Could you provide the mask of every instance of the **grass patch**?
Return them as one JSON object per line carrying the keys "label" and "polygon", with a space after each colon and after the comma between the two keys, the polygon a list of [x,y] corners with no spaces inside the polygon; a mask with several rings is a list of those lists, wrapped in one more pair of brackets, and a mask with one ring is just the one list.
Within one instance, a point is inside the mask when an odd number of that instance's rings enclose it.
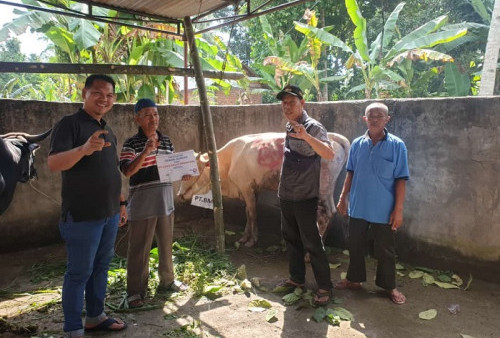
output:
{"label": "grass patch", "polygon": [[30,281],[35,284],[38,284],[44,281],[51,281],[56,278],[63,276],[66,270],[66,261],[61,262],[45,263],[36,263],[31,266],[29,270],[30,276]]}
{"label": "grass patch", "polygon": [[[197,296],[202,296],[207,286],[214,285],[224,286],[230,281],[234,280],[234,276],[236,269],[225,254],[221,254],[217,252],[204,243],[200,241],[194,236],[186,236],[173,243],[173,259],[175,275],[177,279],[189,285],[191,291]],[[115,256],[110,265],[108,276],[108,292],[113,296],[123,296],[126,292],[126,259]],[[153,248],[150,253],[148,290],[150,294],[154,294],[159,283],[158,268],[159,257],[157,248]]]}

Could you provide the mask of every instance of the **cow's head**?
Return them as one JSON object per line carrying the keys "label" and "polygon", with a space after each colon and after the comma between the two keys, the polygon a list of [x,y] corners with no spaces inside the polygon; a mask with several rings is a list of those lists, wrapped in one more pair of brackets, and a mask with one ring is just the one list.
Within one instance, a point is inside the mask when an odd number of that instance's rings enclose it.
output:
{"label": "cow's head", "polygon": [[181,199],[186,201],[191,199],[193,195],[199,195],[207,193],[211,189],[210,170],[209,160],[207,152],[203,154],[199,153],[195,154],[198,168],[200,175],[191,177],[189,180],[182,180],[180,186],[179,190],[178,195]]}
{"label": "cow's head", "polygon": [[12,157],[12,159],[15,163],[17,167],[18,181],[23,183],[28,181],[37,177],[36,168],[35,170],[34,163],[35,152],[40,146],[35,142],[40,142],[50,135],[51,129],[39,135],[32,135],[24,133],[10,133],[0,136],[5,142],[10,150]]}

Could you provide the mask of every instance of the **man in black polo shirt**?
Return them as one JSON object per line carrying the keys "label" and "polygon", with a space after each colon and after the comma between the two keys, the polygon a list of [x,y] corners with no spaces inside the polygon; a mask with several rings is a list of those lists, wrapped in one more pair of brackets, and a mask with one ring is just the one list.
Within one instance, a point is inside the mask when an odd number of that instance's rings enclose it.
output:
{"label": "man in black polo shirt", "polygon": [[283,113],[287,121],[284,155],[278,192],[281,210],[281,226],[282,234],[286,244],[289,261],[289,279],[282,282],[279,286],[292,289],[296,287],[304,288],[306,268],[305,270],[304,254],[309,253],[312,268],[318,288],[314,300],[317,305],[324,305],[329,304],[332,286],[330,278],[330,269],[317,224],[317,210],[320,182],[321,158],[332,160],[335,154],[328,138],[327,132],[323,125],[309,116],[304,109],[305,100],[301,89],[297,86],[287,85],[277,94],[277,99],[281,100]]}
{"label": "man in black polo shirt", "polygon": [[[103,117],[112,107],[115,101],[115,82],[107,75],[92,75],[87,78],[82,94],[84,106],[74,114],[63,117],[53,129],[48,165],[52,171],[62,171],[62,207],[59,227],[67,248],[67,270],[64,278],[62,298],[64,317],[64,330],[70,338],[83,336],[84,331],[109,330],[123,330],[127,325],[120,320],[107,317],[104,311],[104,302],[106,291],[109,264],[114,254],[114,247],[118,226],[125,224],[127,217],[123,196],[121,196],[121,176],[118,168],[117,139]],[[82,324],[81,315],[85,295],[86,311],[85,328]]]}

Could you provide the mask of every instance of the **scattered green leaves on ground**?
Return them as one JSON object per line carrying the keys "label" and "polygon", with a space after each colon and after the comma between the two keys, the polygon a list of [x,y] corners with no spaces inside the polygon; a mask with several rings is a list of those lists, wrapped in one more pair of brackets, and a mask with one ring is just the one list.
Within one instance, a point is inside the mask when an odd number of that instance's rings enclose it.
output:
{"label": "scattered green leaves on ground", "polygon": [[252,312],[262,312],[266,310],[266,309],[270,309],[272,306],[267,300],[263,299],[255,299],[248,304],[248,310]]}
{"label": "scattered green leaves on ground", "polygon": [[434,319],[437,315],[437,310],[435,309],[430,309],[419,313],[419,318],[425,320],[429,320]]}
{"label": "scattered green leaves on ground", "polygon": [[352,313],[346,309],[341,307],[336,307],[332,309],[330,308],[325,309],[324,307],[318,307],[315,311],[313,315],[313,319],[317,322],[321,322],[325,320],[330,324],[336,326],[340,325],[340,321],[354,321],[354,317]]}

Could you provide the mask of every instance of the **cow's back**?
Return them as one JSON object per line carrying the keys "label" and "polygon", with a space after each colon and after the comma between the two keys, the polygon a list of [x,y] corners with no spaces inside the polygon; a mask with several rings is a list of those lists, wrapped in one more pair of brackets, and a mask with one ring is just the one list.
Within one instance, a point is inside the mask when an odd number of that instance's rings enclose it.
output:
{"label": "cow's back", "polygon": [[[262,189],[277,190],[279,182],[279,176],[283,157],[284,133],[261,133],[259,134],[244,135],[233,140],[220,150],[218,157],[221,162],[227,161],[226,154],[231,153],[231,159],[228,170],[228,177],[233,184],[239,188],[241,194],[249,190],[257,191]],[[232,150],[224,151],[226,147]]]}

